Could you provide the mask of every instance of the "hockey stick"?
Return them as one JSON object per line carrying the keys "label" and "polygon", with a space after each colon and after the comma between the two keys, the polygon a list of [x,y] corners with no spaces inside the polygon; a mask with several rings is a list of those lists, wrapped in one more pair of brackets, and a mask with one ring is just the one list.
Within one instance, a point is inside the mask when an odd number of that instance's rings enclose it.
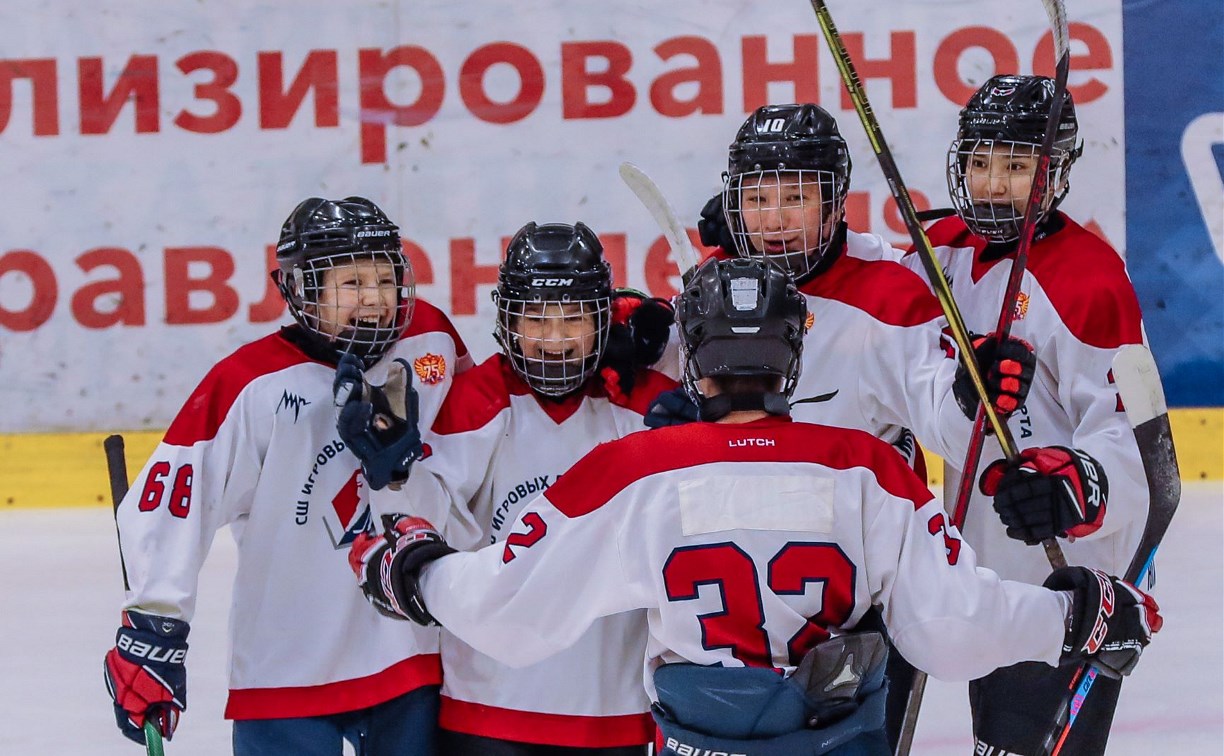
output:
{"label": "hockey stick", "polygon": [[668,242],[678,264],[683,266],[682,274],[694,269],[699,264],[699,257],[690,240],[686,229],[678,219],[674,210],[656,184],[639,167],[624,161],[619,168],[619,174],[624,182],[651,214]]}
{"label": "hockey stick", "polygon": [[[126,464],[124,439],[122,435],[114,434],[107,437],[103,443],[106,460],[117,535],[119,542],[119,552],[125,592],[130,589],[118,526],[117,515],[119,506],[129,489]],[[150,719],[146,718],[143,728],[147,756],[164,756],[163,742],[160,732]]]}
{"label": "hockey stick", "polygon": [[[1151,352],[1143,345],[1128,345],[1119,350],[1112,361],[1115,384],[1137,442],[1149,491],[1149,510],[1141,540],[1123,579],[1137,586],[1149,572],[1157,549],[1166,532],[1180,501],[1181,482],[1162,385]],[[1093,665],[1083,664],[1072,679],[1050,730],[1043,743],[1042,753],[1056,756],[1062,749],[1079,712],[1099,673]]]}
{"label": "hockey stick", "polygon": [[[962,361],[980,401],[977,420],[989,421],[1006,458],[1014,459],[1017,453],[1016,445],[1008,427],[1001,421],[990,402],[974,353],[967,328],[952,295],[950,287],[918,219],[916,210],[862,86],[852,60],[823,0],[810,0],[823,34],[837,65],[841,79],[854,105],[857,114],[888,183],[893,197],[936,296],[949,323],[950,331],[960,351]],[[926,674],[916,669],[896,754],[909,754],[919,709],[926,681]],[[1066,560],[1055,540],[1051,538],[1041,542],[1048,560],[1053,568],[1066,567]],[[975,428],[970,440],[984,435],[975,420]],[[1053,20],[1052,4],[1060,0],[1043,0]]]}
{"label": "hockey stick", "polygon": [[853,63],[823,0],[810,0],[823,34],[836,62],[841,78],[887,181],[892,195],[926,271],[934,292],[949,323],[951,333],[960,351],[962,361],[994,431],[1008,456],[1015,456],[1015,444],[1008,428],[1001,421],[990,402],[981,373],[977,365],[968,331],[930,244],[916,216],[916,210],[862,86]]}
{"label": "hockey stick", "polygon": [[[1020,238],[1003,297],[998,321],[995,332],[1001,340],[1007,337],[1015,318],[1017,301],[1043,200],[1048,186],[1049,168],[1061,118],[1070,64],[1068,22],[1062,0],[1042,0],[1049,18],[1055,45],[1056,65],[1051,106],[1021,227]],[[985,438],[985,416],[979,408],[963,465],[951,521],[959,529],[963,528]]]}

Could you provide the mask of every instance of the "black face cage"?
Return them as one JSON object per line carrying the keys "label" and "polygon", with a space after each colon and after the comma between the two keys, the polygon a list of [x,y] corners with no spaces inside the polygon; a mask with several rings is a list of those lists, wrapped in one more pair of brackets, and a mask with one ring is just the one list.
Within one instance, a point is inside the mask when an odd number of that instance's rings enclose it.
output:
{"label": "black face cage", "polygon": [[[538,394],[553,397],[565,396],[582,388],[597,369],[606,344],[611,322],[611,297],[555,300],[509,298],[495,291],[495,299],[498,309],[495,336],[516,373]],[[589,324],[579,335],[566,336],[566,322],[583,321]]]}
{"label": "black face cage", "polygon": [[[768,259],[797,279],[801,279],[810,272],[827,252],[842,216],[849,177],[832,170],[788,169],[750,171],[726,176],[723,193],[723,208],[737,252],[741,257]],[[820,221],[816,228],[809,228],[804,214],[807,209],[803,188],[814,183],[820,186]],[[757,202],[755,206],[743,200],[756,189],[777,186],[778,201],[765,204]],[[744,217],[753,215],[757,231],[750,233]]]}
{"label": "black face cage", "polygon": [[[1014,156],[1036,161],[1039,145],[1023,142],[970,138],[958,138],[952,142],[947,154],[946,173],[950,197],[957,212],[971,232],[991,242],[1002,243],[1015,241],[1020,238],[1024,215],[1024,206],[1011,201],[993,202],[989,196],[975,198],[970,186],[969,161],[975,155],[986,158],[991,166],[996,155],[1006,155],[1008,164]],[[1073,152],[1064,148],[1054,147],[1046,174],[1046,186],[1040,201],[1039,224],[1057,207],[1069,190],[1069,169],[1075,158]],[[1009,182],[1008,177],[987,176],[983,179],[988,186],[996,181]]]}
{"label": "black face cage", "polygon": [[[415,279],[410,262],[398,247],[385,250],[349,250],[313,256],[294,266],[288,276],[281,274],[278,285],[295,320],[320,342],[329,344],[338,356],[349,352],[360,357],[367,366],[372,365],[398,341],[411,320],[415,304]],[[395,279],[394,292],[386,291],[386,284],[371,284],[358,281],[335,287],[336,298],[345,297],[352,306],[339,308],[319,304],[323,297],[327,270],[356,266],[360,263],[391,264]],[[337,310],[351,310],[351,318],[338,323],[334,317],[341,315]],[[391,298],[390,307],[384,303]]]}

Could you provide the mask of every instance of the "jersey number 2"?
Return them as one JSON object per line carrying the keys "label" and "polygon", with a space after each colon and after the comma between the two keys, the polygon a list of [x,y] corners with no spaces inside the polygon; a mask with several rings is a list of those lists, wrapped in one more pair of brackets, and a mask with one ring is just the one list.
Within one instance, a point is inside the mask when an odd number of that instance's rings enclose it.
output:
{"label": "jersey number 2", "polygon": [[[672,552],[662,570],[668,599],[673,602],[696,599],[701,585],[717,585],[722,601],[722,610],[697,616],[702,632],[702,646],[708,650],[724,648],[747,666],[774,667],[765,620],[757,568],[751,557],[735,544],[728,542],[677,548]],[[837,545],[828,543],[791,542],[782,547],[770,560],[767,570],[767,587],[776,595],[803,595],[811,583],[820,583],[821,607],[787,643],[790,664],[797,665],[807,651],[830,636],[827,627],[841,625],[849,618],[854,606],[855,566]]]}

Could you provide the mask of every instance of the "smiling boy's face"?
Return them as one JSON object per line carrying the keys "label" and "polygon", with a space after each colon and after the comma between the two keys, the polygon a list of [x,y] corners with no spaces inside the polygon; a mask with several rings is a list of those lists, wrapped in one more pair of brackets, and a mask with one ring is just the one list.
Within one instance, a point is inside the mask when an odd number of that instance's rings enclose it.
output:
{"label": "smiling boy's face", "polygon": [[356,329],[389,328],[395,323],[399,282],[396,277],[395,267],[392,263],[370,259],[354,259],[351,263],[338,264],[324,271],[316,304],[309,308],[317,320],[318,331],[333,338]]}

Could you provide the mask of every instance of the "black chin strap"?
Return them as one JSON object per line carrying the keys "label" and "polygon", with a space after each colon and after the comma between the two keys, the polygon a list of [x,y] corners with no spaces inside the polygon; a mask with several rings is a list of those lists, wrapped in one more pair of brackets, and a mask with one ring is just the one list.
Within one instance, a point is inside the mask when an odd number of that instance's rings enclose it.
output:
{"label": "black chin strap", "polygon": [[786,397],[780,393],[764,392],[748,394],[722,394],[702,399],[699,408],[699,420],[707,422],[714,422],[735,411],[763,411],[769,414],[785,416],[790,415],[790,407]]}
{"label": "black chin strap", "polygon": [[[988,262],[1008,256],[1017,251],[1019,244],[1019,239],[1006,242],[994,242],[987,244],[979,255],[979,259],[983,262]],[[1057,213],[1051,210],[1049,215],[1036,225],[1033,236],[1033,244],[1061,230],[1066,226],[1064,219]]]}

